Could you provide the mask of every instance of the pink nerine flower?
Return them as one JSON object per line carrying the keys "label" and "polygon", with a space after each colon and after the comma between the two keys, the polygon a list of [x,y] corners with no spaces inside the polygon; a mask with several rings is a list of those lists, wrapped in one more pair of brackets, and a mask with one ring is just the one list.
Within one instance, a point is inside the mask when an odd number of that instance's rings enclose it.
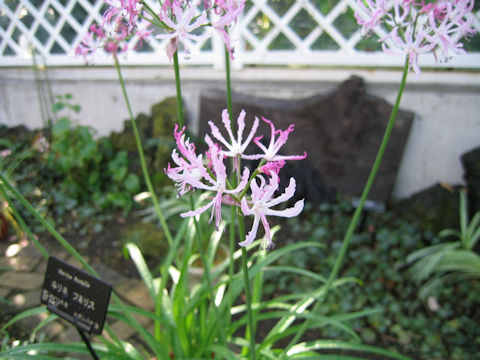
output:
{"label": "pink nerine flower", "polygon": [[104,23],[110,23],[114,18],[119,17],[123,17],[128,24],[130,29],[133,29],[135,26],[141,11],[142,11],[142,5],[139,0],[104,0],[109,7],[104,13],[103,18]]}
{"label": "pink nerine flower", "polygon": [[212,200],[208,203],[200,208],[195,210],[186,212],[181,214],[182,217],[195,216],[200,214],[212,207],[210,222],[215,216],[215,226],[218,228],[222,219],[221,212],[221,207],[224,194],[225,195],[232,195],[239,194],[244,189],[248,182],[249,174],[248,168],[244,169],[240,182],[236,188],[228,190],[227,187],[227,177],[225,164],[223,163],[224,155],[214,143],[211,140],[207,134],[205,139],[209,146],[209,152],[213,170],[214,178],[207,174],[203,177],[204,183],[200,179],[194,178],[189,180],[189,184],[196,188],[214,192],[216,193]]}
{"label": "pink nerine flower", "polygon": [[244,196],[241,201],[241,209],[244,215],[254,215],[254,219],[252,227],[245,240],[238,244],[242,246],[247,246],[255,240],[260,222],[261,221],[265,231],[264,241],[262,244],[263,249],[269,249],[272,244],[272,238],[269,224],[267,220],[267,216],[293,217],[298,215],[303,209],[304,205],[304,199],[297,201],[293,207],[282,210],[274,210],[270,208],[291,199],[294,194],[296,186],[295,180],[292,177],[288,186],[283,194],[275,198],[273,196],[279,185],[278,176],[275,172],[271,172],[271,177],[269,183],[261,176],[257,177],[261,180],[259,185],[256,180],[252,180],[251,187],[252,194],[249,202]]}
{"label": "pink nerine flower", "polygon": [[270,162],[269,162],[260,168],[260,172],[270,175],[272,171],[278,175],[281,169],[287,163],[283,160],[278,161]]}
{"label": "pink nerine flower", "polygon": [[[95,53],[99,49],[103,49],[106,53],[111,54],[126,53],[129,49],[129,40],[136,44],[137,49],[142,43],[143,39],[151,35],[154,29],[149,29],[150,23],[145,20],[136,22],[134,27],[128,23],[124,17],[117,14],[116,16],[105,16],[103,22],[100,26],[95,24],[90,25],[89,31],[83,38],[80,43],[75,49],[75,54],[83,56],[87,62]],[[114,9],[116,8],[111,8],[105,13],[108,15],[108,11]]]}
{"label": "pink nerine flower", "polygon": [[356,19],[358,24],[363,26],[364,30],[367,32],[372,31],[376,26],[380,24],[384,16],[388,14],[387,5],[387,1],[385,0],[371,1],[373,0],[366,0],[364,1],[357,1],[357,5],[361,8],[365,15],[360,15],[357,11],[354,15]]}
{"label": "pink nerine flower", "polygon": [[231,58],[234,59],[234,53],[233,48],[231,45],[230,37],[228,33],[228,28],[234,24],[238,17],[243,11],[245,3],[245,0],[222,0],[215,2],[215,13],[219,16],[216,16],[214,20],[212,20],[211,24],[213,28],[219,35],[225,44],[226,48],[229,53]]}
{"label": "pink nerine flower", "polygon": [[[263,159],[268,162],[274,161],[289,160],[300,160],[305,159],[307,155],[305,151],[303,155],[288,155],[286,156],[278,154],[279,150],[286,142],[288,138],[290,132],[294,131],[294,125],[290,125],[286,131],[276,130],[274,126],[272,121],[262,117],[262,120],[269,124],[271,129],[271,133],[270,142],[267,148],[260,141],[264,136],[255,137],[254,141],[257,145],[265,154],[248,155],[244,155],[243,158],[248,159],[256,160]],[[278,135],[278,138],[275,137]]]}
{"label": "pink nerine flower", "polygon": [[463,46],[461,39],[472,35],[477,32],[473,25],[474,16],[472,14],[475,0],[440,0],[433,2],[406,0],[355,0],[358,10],[355,14],[358,23],[363,26],[364,32],[368,34],[378,26],[387,29],[388,34],[380,39],[384,52],[391,54],[402,54],[408,57],[410,68],[414,70],[418,79],[421,70],[417,60],[419,55],[431,51],[437,59],[437,52],[441,52],[442,56],[440,60],[447,61],[452,53],[464,53]]}
{"label": "pink nerine flower", "polygon": [[178,196],[181,196],[191,190],[198,181],[205,177],[209,177],[208,173],[203,164],[203,160],[202,155],[197,155],[195,151],[195,146],[189,140],[185,138],[185,127],[178,131],[178,126],[176,123],[174,131],[174,134],[178,150],[180,151],[180,155],[175,148],[172,152],[172,159],[177,166],[175,167],[171,167],[170,162],[164,172],[174,181],[179,191]]}
{"label": "pink nerine flower", "polygon": [[212,121],[208,122],[211,129],[212,135],[226,147],[225,155],[234,158],[235,165],[235,169],[238,169],[238,157],[243,156],[245,151],[255,134],[259,124],[258,118],[255,118],[253,125],[245,141],[243,141],[243,132],[245,128],[245,119],[246,113],[242,110],[237,120],[237,138],[235,139],[231,129],[231,123],[227,109],[224,109],[222,113],[222,121],[228,134],[230,142],[229,142],[223,137],[218,128]]}
{"label": "pink nerine flower", "polygon": [[166,9],[161,12],[160,17],[165,24],[171,29],[169,33],[165,34],[160,34],[156,36],[157,38],[170,40],[167,49],[167,55],[171,61],[176,51],[177,51],[179,40],[181,40],[185,50],[185,57],[188,58],[190,54],[190,48],[188,44],[188,39],[198,41],[204,38],[204,36],[193,35],[193,31],[207,24],[207,15],[205,11],[195,18],[195,8],[189,4],[186,4],[184,9],[180,2],[172,1],[170,12]]}
{"label": "pink nerine flower", "polygon": [[386,37],[381,40],[385,40],[389,38],[393,40],[390,46],[385,42],[382,43],[382,48],[385,53],[394,55],[396,54],[400,54],[408,56],[410,69],[413,69],[416,75],[417,80],[421,72],[418,62],[418,55],[430,52],[435,46],[435,44],[425,42],[425,34],[422,32],[417,33],[416,36],[412,33],[412,29],[408,27],[403,37],[399,36],[396,28]]}

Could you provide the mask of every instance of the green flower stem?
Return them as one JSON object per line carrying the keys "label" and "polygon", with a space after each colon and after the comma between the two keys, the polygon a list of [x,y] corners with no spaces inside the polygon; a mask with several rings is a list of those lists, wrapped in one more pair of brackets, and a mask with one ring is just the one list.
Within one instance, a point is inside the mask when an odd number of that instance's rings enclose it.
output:
{"label": "green flower stem", "polygon": [[[252,303],[251,286],[249,276],[248,261],[247,252],[245,247],[241,247],[242,254],[242,258],[243,274],[245,291],[247,312],[248,322],[248,326],[246,330],[245,335],[246,339],[249,339],[250,345],[250,355],[249,360],[255,360],[256,356],[256,352],[255,339],[256,330],[255,323],[253,318]],[[245,239],[245,229],[243,220],[242,216],[238,214],[238,231],[240,239]]]}
{"label": "green flower stem", "polygon": [[[41,216],[35,208],[11,185],[2,172],[0,172],[0,181],[2,188],[5,187],[41,224],[83,267],[87,272],[100,279],[99,275],[89,264],[51,224]],[[112,294],[112,298],[122,310],[131,325],[138,330],[141,335],[145,339],[152,350],[159,356],[164,350],[155,341],[149,341],[150,337],[147,332],[130,313],[126,307],[114,291]],[[120,343],[120,341],[107,324],[105,327],[111,337],[118,343]],[[168,354],[165,353],[162,358],[167,358]]]}
{"label": "green flower stem", "polygon": [[[393,108],[381,143],[378,152],[367,181],[362,193],[359,203],[355,211],[344,238],[340,249],[327,282],[324,286],[324,290],[311,312],[316,312],[324,301],[332,286],[338,274],[354,232],[358,223],[366,201],[375,179],[385,152],[396,119],[406,82],[409,66],[409,60],[406,58],[401,81],[399,87],[395,103]],[[280,358],[284,358],[287,352],[303,335],[310,325],[310,321],[307,319],[286,348],[283,351]]]}
{"label": "green flower stem", "polygon": [[230,55],[226,47],[225,48],[225,60],[226,80],[227,102],[227,109],[231,122],[232,132],[234,132],[234,125],[235,127],[233,120],[233,106],[232,97],[231,76],[231,68]]}
{"label": "green flower stem", "polygon": [[[173,243],[173,238],[167,224],[162,211],[160,208],[156,194],[153,187],[146,163],[145,157],[137,124],[132,111],[124,80],[122,75],[118,57],[114,54],[115,65],[126,104],[129,114],[140,160],[142,170],[147,187],[148,190],[151,196],[155,211],[160,221],[160,222],[170,247]],[[161,308],[162,304],[161,301],[164,288],[161,287],[157,295],[155,314],[159,316],[161,315]],[[161,325],[159,320],[155,320],[155,337],[159,342],[160,338],[160,329]],[[161,284],[166,285],[166,281]]]}
{"label": "green flower stem", "polygon": [[[238,214],[234,206],[230,207],[229,239],[229,264],[228,269],[229,279],[232,280],[234,275],[235,269],[235,265],[234,254],[236,247],[235,234],[236,236],[236,226]],[[225,46],[225,65],[227,100],[227,109],[229,116],[231,120],[231,126],[232,134],[235,130],[235,126],[233,120],[233,111],[231,83],[231,74],[230,57],[227,49]],[[231,291],[228,291],[229,296],[228,300],[231,308],[235,300]],[[234,166],[234,161],[232,158],[231,164],[233,170]],[[228,312],[228,320],[230,323],[230,312]]]}
{"label": "green flower stem", "polygon": [[177,113],[178,121],[180,129],[182,128],[184,124],[184,120],[183,118],[184,114],[181,87],[180,72],[179,68],[178,51],[176,51],[173,57],[176,86],[177,108]]}
{"label": "green flower stem", "polygon": [[242,258],[243,272],[245,291],[247,310],[248,322],[248,326],[246,336],[250,341],[250,355],[249,359],[254,360],[256,359],[255,340],[255,330],[252,309],[251,305],[252,299],[250,289],[250,284],[248,268],[248,261],[246,248],[242,246]]}
{"label": "green flower stem", "polygon": [[39,71],[40,72],[35,53],[35,48],[32,51],[32,62],[33,60],[32,66],[33,72],[35,79],[35,84],[37,88],[38,102],[40,105],[40,111],[42,115],[42,122],[44,127],[50,129],[52,128],[52,123],[51,125],[50,120],[49,112],[50,112],[46,103],[45,94],[43,93],[42,82],[40,79]]}
{"label": "green flower stem", "polygon": [[[211,270],[206,258],[205,251],[203,246],[202,241],[203,236],[199,225],[197,220],[194,216],[194,223],[196,234],[197,245],[199,249],[200,257],[203,266],[205,278],[209,294],[211,300],[211,304],[214,310],[215,315],[217,324],[219,329],[220,339],[223,346],[227,345],[225,335],[226,333],[221,316],[215,303],[215,298],[211,278]],[[192,195],[190,196],[191,208],[194,208],[194,203]]]}
{"label": "green flower stem", "polygon": [[153,188],[152,182],[147,168],[144,151],[142,145],[140,136],[137,124],[133,114],[128,95],[126,89],[125,83],[122,75],[118,57],[114,54],[115,65],[122,90],[130,118],[139,156],[140,158],[141,166],[144,177],[148,190],[151,195],[152,201],[157,215],[161,223],[162,228],[166,236],[169,245],[173,244],[173,239],[170,231],[164,217],[163,213],[160,208],[156,194]]}
{"label": "green flower stem", "polygon": [[[208,289],[215,315],[217,324],[219,329],[220,339],[223,346],[226,346],[225,332],[222,320],[218,308],[215,303],[215,299],[210,274],[210,268],[207,262],[202,242],[202,238],[197,220],[195,218],[194,221],[197,235],[196,237],[200,255],[204,270]],[[181,87],[180,70],[179,68],[178,51],[176,51],[173,57],[176,87],[177,107],[177,113],[179,128],[183,127],[184,121],[183,116],[184,114]],[[193,199],[194,198],[190,197],[191,206],[192,210],[194,208]]]}

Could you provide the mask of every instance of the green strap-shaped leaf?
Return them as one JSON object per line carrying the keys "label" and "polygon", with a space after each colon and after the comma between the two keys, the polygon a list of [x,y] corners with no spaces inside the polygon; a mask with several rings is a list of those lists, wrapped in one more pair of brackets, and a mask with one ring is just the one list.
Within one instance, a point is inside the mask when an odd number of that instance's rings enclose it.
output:
{"label": "green strap-shaped leaf", "polygon": [[368,353],[385,356],[388,358],[402,360],[411,360],[410,358],[400,354],[384,349],[372,346],[360,344],[354,344],[342,341],[330,340],[318,340],[316,341],[306,342],[295,345],[287,352],[288,359],[293,359],[302,358],[295,355],[299,355],[303,353],[315,350],[338,350],[345,351],[345,350],[366,352]]}
{"label": "green strap-shaped leaf", "polygon": [[152,275],[140,250],[136,244],[129,242],[125,246],[128,251],[130,256],[136,267],[138,272],[142,279],[153,301],[157,298],[157,289],[155,289],[154,280]]}

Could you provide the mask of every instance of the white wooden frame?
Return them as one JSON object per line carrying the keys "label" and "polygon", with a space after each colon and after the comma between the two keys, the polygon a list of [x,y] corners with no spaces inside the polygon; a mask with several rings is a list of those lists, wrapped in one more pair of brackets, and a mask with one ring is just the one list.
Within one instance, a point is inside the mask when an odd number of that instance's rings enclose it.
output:
{"label": "white wooden frame", "polygon": [[[356,46],[361,39],[360,28],[347,38],[335,26],[334,21],[349,9],[356,10],[355,0],[340,0],[327,14],[323,14],[316,8],[311,0],[296,0],[283,15],[279,15],[269,4],[269,0],[255,0],[232,31],[232,38],[236,40],[235,51],[235,64],[237,68],[254,65],[297,66],[392,67],[402,66],[404,58],[386,55],[381,52],[365,52],[357,50]],[[92,22],[101,20],[102,0],[36,0],[42,4],[38,8],[33,5],[34,0],[0,0],[0,67],[19,66],[31,66],[32,62],[28,47],[33,46],[49,66],[75,66],[85,64],[82,58],[73,56],[73,47],[78,44]],[[198,44],[192,44],[192,57],[188,60],[180,59],[184,65],[223,67],[224,46],[217,37],[213,37],[210,48],[205,51],[206,40]],[[169,65],[169,61],[165,54],[166,43],[159,40],[150,40],[151,52],[131,52],[121,61],[126,65]],[[449,68],[480,69],[480,51],[463,55],[456,55],[447,63],[437,63],[432,56],[421,56],[420,61],[422,66],[436,68]],[[291,21],[303,8],[318,25],[303,39],[290,26]],[[263,38],[259,38],[251,31],[250,26],[260,12],[267,16],[272,25],[268,32]],[[312,50],[311,46],[322,33],[326,33],[339,47],[334,51]],[[295,46],[293,50],[270,50],[269,46],[280,32]],[[112,60],[105,54],[99,54],[93,62],[99,65],[112,65]],[[73,16],[71,11],[77,6],[81,6],[87,15],[83,22]],[[62,28],[67,25],[76,32],[74,38],[70,43],[62,34]],[[42,29],[48,33],[48,40],[42,43],[36,33]],[[57,15],[56,23],[52,24],[45,18],[50,12]],[[480,11],[475,16],[474,26],[480,31]],[[23,20],[28,15],[32,22],[27,27]],[[152,6],[156,6],[156,0],[147,0]],[[379,28],[374,31],[381,36],[383,30]],[[55,53],[54,48],[64,53]]]}

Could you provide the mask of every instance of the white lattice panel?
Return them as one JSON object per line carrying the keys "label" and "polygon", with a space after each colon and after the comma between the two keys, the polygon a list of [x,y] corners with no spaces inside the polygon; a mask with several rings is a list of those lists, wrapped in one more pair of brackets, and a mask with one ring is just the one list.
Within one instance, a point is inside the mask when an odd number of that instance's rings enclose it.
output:
{"label": "white lattice panel", "polygon": [[[341,66],[399,66],[404,62],[402,57],[387,56],[380,52],[375,36],[364,40],[353,17],[356,6],[354,0],[257,0],[248,2],[243,16],[231,34],[236,43],[236,66],[260,65]],[[105,7],[102,0],[0,0],[0,66],[30,66],[32,61],[28,49],[32,46],[41,54],[47,64],[62,66],[82,64],[84,59],[72,56],[73,49],[79,42],[93,21],[100,21]],[[165,53],[166,43],[155,39],[150,39],[139,51],[131,52],[121,61],[125,64],[140,65],[168,65],[169,61]],[[192,45],[192,57],[184,64],[222,66],[224,50],[221,41],[215,38]],[[480,68],[480,45],[478,39],[468,55],[456,56],[447,64],[437,64],[433,57],[423,56],[420,61],[424,66],[441,67]],[[111,64],[112,60],[105,54],[100,54],[95,60],[95,64]],[[480,12],[476,12],[475,26],[480,32]],[[385,33],[379,27],[376,31],[377,38]],[[157,0],[147,0],[152,7],[157,5]]]}

